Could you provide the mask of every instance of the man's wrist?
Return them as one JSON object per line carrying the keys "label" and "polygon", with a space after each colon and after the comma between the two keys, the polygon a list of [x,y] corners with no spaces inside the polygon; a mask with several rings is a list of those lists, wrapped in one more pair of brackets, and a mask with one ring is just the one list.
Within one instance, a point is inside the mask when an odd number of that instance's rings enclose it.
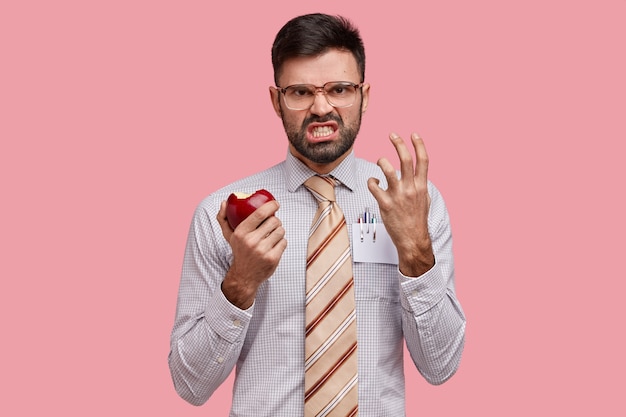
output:
{"label": "man's wrist", "polygon": [[223,294],[230,303],[243,310],[246,310],[253,305],[256,293],[258,287],[250,285],[249,281],[237,278],[236,274],[231,271],[229,271],[223,281],[221,286]]}
{"label": "man's wrist", "polygon": [[416,249],[410,250],[399,251],[398,255],[399,259],[398,267],[401,273],[406,276],[418,277],[429,271],[435,264],[435,258],[430,241],[426,244],[422,245]]}

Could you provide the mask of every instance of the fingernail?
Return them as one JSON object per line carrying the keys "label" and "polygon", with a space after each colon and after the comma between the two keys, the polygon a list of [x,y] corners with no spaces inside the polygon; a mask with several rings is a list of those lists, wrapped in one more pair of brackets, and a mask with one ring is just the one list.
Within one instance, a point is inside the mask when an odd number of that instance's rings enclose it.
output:
{"label": "fingernail", "polygon": [[414,132],[412,134],[414,139],[420,139],[420,137],[418,133]]}
{"label": "fingernail", "polygon": [[399,136],[397,134],[392,132],[391,134],[390,132],[390,138],[393,139],[397,139]]}

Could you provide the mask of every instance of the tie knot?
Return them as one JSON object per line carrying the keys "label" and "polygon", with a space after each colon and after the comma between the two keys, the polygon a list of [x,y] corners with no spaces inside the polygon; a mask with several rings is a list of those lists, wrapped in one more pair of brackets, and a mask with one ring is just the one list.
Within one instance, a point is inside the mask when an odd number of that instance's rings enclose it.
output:
{"label": "tie knot", "polygon": [[314,175],[305,181],[304,184],[312,193],[318,201],[335,201],[335,191],[334,189],[337,184],[337,182],[334,178],[327,176],[322,177],[318,175]]}

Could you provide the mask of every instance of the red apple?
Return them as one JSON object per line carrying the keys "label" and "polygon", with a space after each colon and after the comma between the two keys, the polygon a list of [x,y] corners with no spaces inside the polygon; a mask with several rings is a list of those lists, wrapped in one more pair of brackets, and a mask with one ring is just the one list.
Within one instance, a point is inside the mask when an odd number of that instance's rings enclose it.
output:
{"label": "red apple", "polygon": [[226,215],[230,226],[234,229],[260,206],[269,201],[275,200],[274,196],[265,189],[261,189],[252,194],[248,194],[239,192],[231,193],[227,200]]}

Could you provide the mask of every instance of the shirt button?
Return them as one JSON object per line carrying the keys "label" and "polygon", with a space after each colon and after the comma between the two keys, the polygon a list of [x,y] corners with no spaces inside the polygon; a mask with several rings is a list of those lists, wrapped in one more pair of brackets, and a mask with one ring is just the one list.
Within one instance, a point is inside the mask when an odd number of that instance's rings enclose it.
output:
{"label": "shirt button", "polygon": [[413,290],[411,293],[412,298],[413,297],[417,297],[419,293],[418,292],[417,290]]}
{"label": "shirt button", "polygon": [[217,359],[217,363],[222,364],[224,362],[224,358],[222,357],[218,357]]}
{"label": "shirt button", "polygon": [[234,321],[232,322],[234,326],[239,327],[241,326],[241,321],[238,319],[234,319],[236,320],[232,320]]}

